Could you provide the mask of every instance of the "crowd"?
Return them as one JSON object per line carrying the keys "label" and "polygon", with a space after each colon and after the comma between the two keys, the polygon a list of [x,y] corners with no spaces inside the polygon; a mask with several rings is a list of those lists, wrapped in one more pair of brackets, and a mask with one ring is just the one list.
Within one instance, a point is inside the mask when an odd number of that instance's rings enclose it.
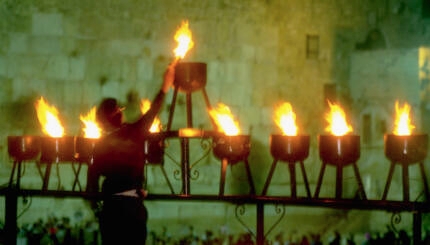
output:
{"label": "crowd", "polygon": [[[96,222],[91,220],[78,225],[79,224],[72,225],[69,217],[56,218],[58,217],[50,217],[45,220],[41,219],[41,218],[32,223],[22,225],[18,228],[17,235],[17,245],[94,245],[98,244],[98,227]],[[3,224],[2,226],[0,236],[0,245],[5,237]]]}
{"label": "crowd", "polygon": [[[271,239],[267,239],[265,242],[266,245],[377,245],[383,244],[386,245],[413,245],[413,240],[412,235],[408,234],[404,229],[397,232],[388,229],[385,233],[379,233],[379,232],[360,234],[361,237],[355,236],[350,234],[342,236],[339,232],[335,231],[323,240],[322,235],[317,233],[305,235],[298,235],[298,233],[293,235],[281,232],[277,234]],[[233,235],[219,232],[219,235],[215,235],[211,230],[206,230],[201,236],[195,235],[191,232],[186,235],[175,238],[167,234],[167,229],[164,227],[161,233],[150,232],[150,241],[146,244],[153,245],[255,245],[255,237],[249,233],[245,233]],[[430,245],[430,233],[426,233],[420,244],[421,245]]]}
{"label": "crowd", "polygon": [[[98,227],[98,223],[94,220],[85,221],[78,225],[74,224],[72,225],[68,217],[56,218],[58,217],[50,217],[45,220],[41,219],[36,220],[34,223],[21,225],[18,230],[17,245],[96,245],[100,244],[100,240]],[[371,232],[354,236],[352,235],[342,235],[336,231],[322,239],[321,234],[314,234],[302,235],[279,232],[270,239],[265,240],[266,245],[372,245],[376,244],[399,245],[413,245],[412,236],[404,230],[396,231],[388,230],[383,233]],[[157,231],[150,229],[147,241],[147,245],[255,245],[255,236],[247,232],[236,234],[229,234],[227,227],[222,227],[216,232],[209,229],[205,230],[202,234],[197,234],[192,225],[185,227],[187,231],[177,235],[170,235],[166,226]],[[430,233],[425,233],[420,245],[430,245]],[[0,223],[0,245],[4,237],[4,223]]]}

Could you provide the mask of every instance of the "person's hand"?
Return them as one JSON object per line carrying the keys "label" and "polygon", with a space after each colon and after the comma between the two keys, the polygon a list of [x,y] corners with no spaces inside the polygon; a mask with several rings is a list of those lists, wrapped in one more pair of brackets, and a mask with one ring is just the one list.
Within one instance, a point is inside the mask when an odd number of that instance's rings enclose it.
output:
{"label": "person's hand", "polygon": [[175,74],[175,67],[177,62],[170,63],[164,74],[163,85],[162,83],[162,88],[161,88],[164,93],[167,93],[169,90],[173,85]]}
{"label": "person's hand", "polygon": [[143,189],[141,189],[140,192],[141,192],[141,196],[144,198],[146,198],[148,195],[148,191]]}

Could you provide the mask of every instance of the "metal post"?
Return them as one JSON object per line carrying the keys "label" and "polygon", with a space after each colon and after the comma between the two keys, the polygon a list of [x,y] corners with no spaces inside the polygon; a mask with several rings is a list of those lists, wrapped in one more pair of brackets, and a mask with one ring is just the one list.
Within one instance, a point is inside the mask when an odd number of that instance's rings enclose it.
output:
{"label": "metal post", "polygon": [[290,185],[291,197],[296,198],[297,196],[297,186],[295,164],[293,161],[292,163],[288,163],[289,170],[290,176]]}
{"label": "metal post", "polygon": [[340,165],[336,166],[336,188],[335,195],[336,199],[341,199],[342,197],[342,192],[343,186],[342,188],[343,176],[343,166],[338,166]]}
{"label": "metal post", "polygon": [[17,189],[13,188],[8,188],[5,198],[5,232],[6,237],[5,238],[6,245],[14,245],[16,244],[17,236],[17,203],[18,196]]}
{"label": "metal post", "polygon": [[264,205],[262,202],[258,202],[256,205],[257,209],[257,224],[256,241],[257,239],[256,244],[259,245],[264,245],[265,238],[264,229]]}
{"label": "metal post", "polygon": [[422,219],[421,212],[414,212],[413,215],[413,245],[417,245],[421,244],[421,238],[422,234],[421,233]]}
{"label": "metal post", "polygon": [[181,156],[182,178],[182,189],[181,193],[187,195],[191,194],[190,193],[190,172],[189,153],[189,139],[187,138],[181,138],[181,146],[182,152]]}

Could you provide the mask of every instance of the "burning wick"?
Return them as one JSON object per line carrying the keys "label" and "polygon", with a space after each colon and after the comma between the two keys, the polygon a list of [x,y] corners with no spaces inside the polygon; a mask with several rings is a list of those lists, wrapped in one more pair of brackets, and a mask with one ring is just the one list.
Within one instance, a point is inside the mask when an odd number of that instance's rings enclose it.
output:
{"label": "burning wick", "polygon": [[175,64],[185,57],[186,53],[194,46],[194,43],[192,39],[192,34],[188,26],[188,21],[183,21],[181,26],[176,32],[174,36],[175,41],[178,43],[177,47],[174,49],[175,59],[173,63]]}

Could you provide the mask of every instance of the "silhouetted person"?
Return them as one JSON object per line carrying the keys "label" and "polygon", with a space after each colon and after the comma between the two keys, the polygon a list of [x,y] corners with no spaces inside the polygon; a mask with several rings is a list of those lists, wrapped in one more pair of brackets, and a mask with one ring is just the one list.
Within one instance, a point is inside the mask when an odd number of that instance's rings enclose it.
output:
{"label": "silhouetted person", "polygon": [[[143,145],[153,121],[161,108],[165,95],[173,84],[175,64],[170,64],[166,71],[161,89],[153,101],[150,109],[135,122],[130,124],[123,122],[123,112],[116,99],[110,98],[104,99],[97,108],[96,115],[97,122],[103,130],[103,135],[94,148],[94,163],[89,167],[87,192],[99,192],[99,177],[105,177],[101,188],[102,196],[102,205],[98,215],[101,237],[103,245],[120,245],[145,244],[147,233],[147,208],[142,204],[146,193],[142,188],[144,177],[144,166]],[[92,206],[96,208],[94,201]]]}

